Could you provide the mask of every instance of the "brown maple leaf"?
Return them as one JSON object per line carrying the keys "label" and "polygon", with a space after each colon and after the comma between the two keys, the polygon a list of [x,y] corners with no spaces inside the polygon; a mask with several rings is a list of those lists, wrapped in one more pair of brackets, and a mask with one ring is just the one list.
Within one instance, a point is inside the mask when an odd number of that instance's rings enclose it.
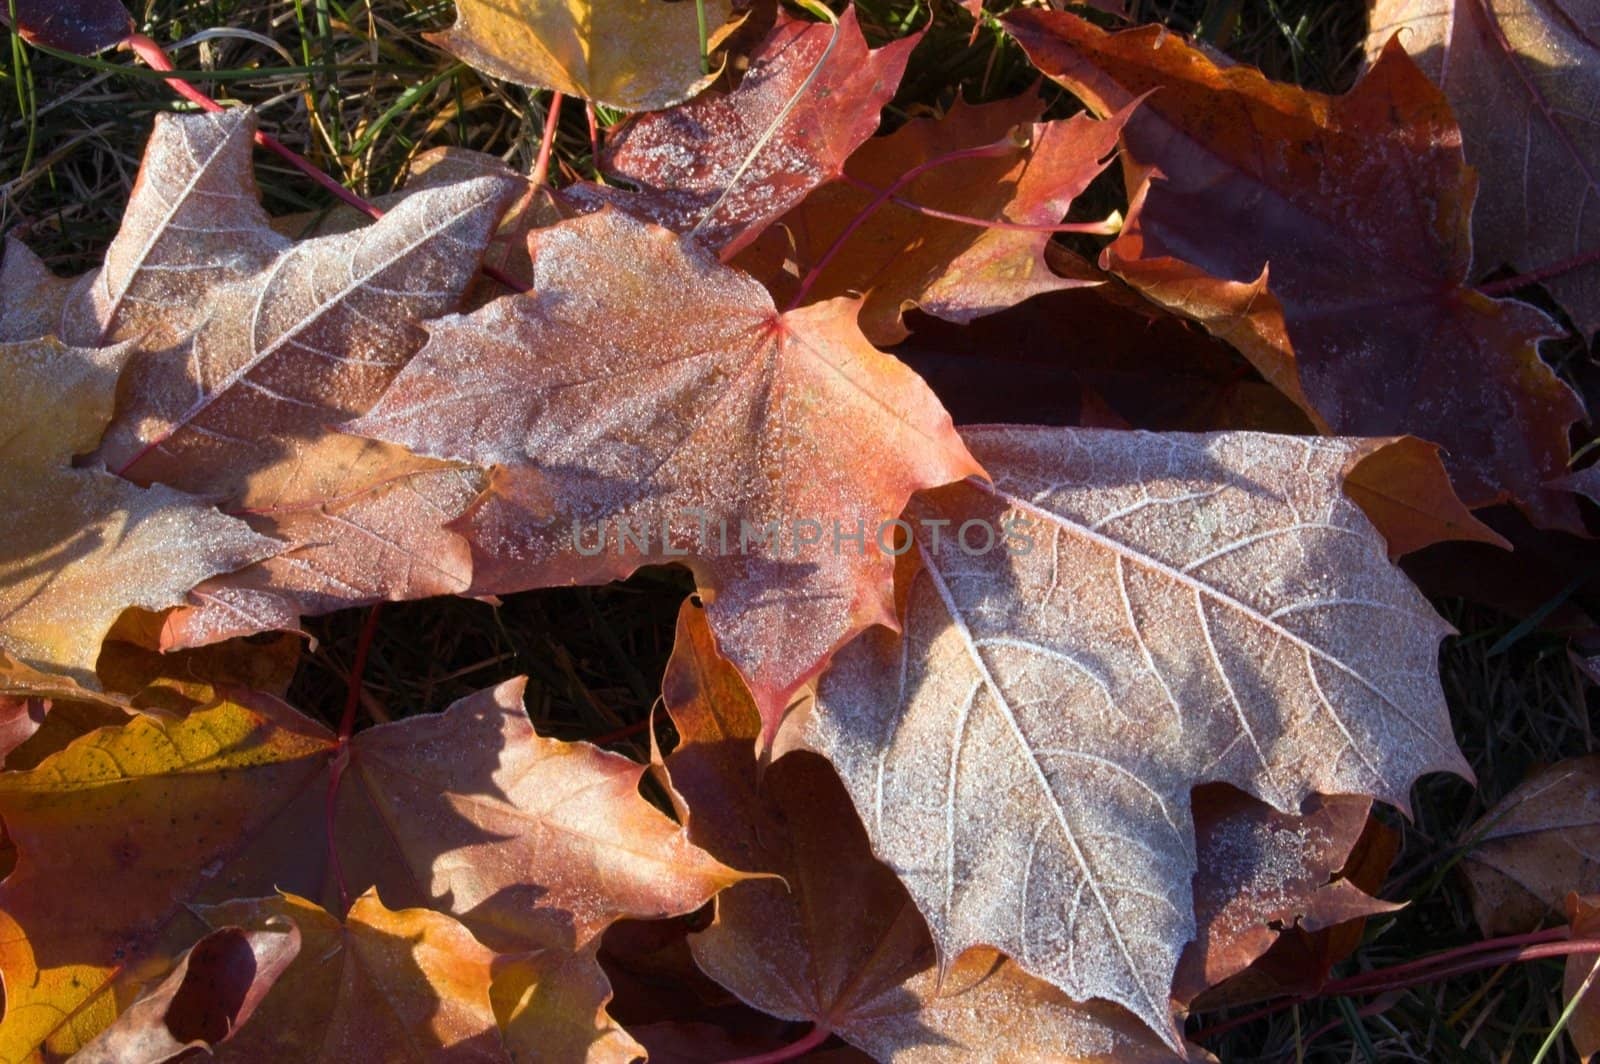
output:
{"label": "brown maple leaf", "polygon": [[[397,905],[432,907],[453,913],[490,947],[581,949],[620,916],[658,917],[692,910],[739,876],[689,843],[683,831],[641,798],[636,787],[644,768],[613,753],[538,737],[521,706],[520,680],[459,701],[442,714],[419,715],[359,732],[346,746],[319,724],[266,696],[217,701],[176,720],[145,716],[83,736],[30,771],[0,773],[0,813],[18,850],[17,868],[0,886],[0,963],[9,1007],[0,1022],[0,1045],[75,1048],[106,1024],[200,935],[191,906],[290,890],[337,907],[343,886],[353,894],[373,885]],[[78,918],[82,897],[101,897],[93,922]],[[334,759],[348,759],[336,795],[329,794]],[[328,862],[330,823],[339,870]]]}
{"label": "brown maple leaf", "polygon": [[780,12],[779,23],[753,55],[750,68],[736,89],[637,119],[615,135],[604,161],[607,172],[637,186],[637,193],[602,185],[579,184],[561,191],[562,198],[583,208],[606,202],[675,231],[690,233],[728,258],[817,186],[839,175],[849,154],[878,129],[881,110],[893,96],[920,33],[869,51],[852,8],[846,8],[836,27],[797,19]]}
{"label": "brown maple leaf", "polygon": [[[869,141],[850,156],[842,178],[820,188],[782,218],[763,240],[782,246],[781,269],[757,270],[780,301],[798,287],[796,280],[822,265],[809,290],[815,298],[863,294],[862,329],[874,344],[896,344],[909,334],[901,315],[912,306],[945,320],[965,323],[1043,292],[1093,283],[1056,274],[1045,261],[1045,247],[1073,201],[1106,166],[1127,113],[1102,122],[1080,115],[1062,122],[1038,123],[1045,105],[1036,92],[1008,100],[975,106],[959,101],[940,119],[915,119],[889,135]],[[894,197],[860,220],[883,192],[900,185]],[[847,242],[823,265],[838,239],[849,230]],[[924,166],[927,170],[901,186],[902,177]],[[957,217],[927,217],[917,207]],[[740,260],[754,266],[758,252]]]}
{"label": "brown maple leaf", "polygon": [[134,32],[135,27],[121,0],[7,0],[6,6],[0,8],[0,24],[12,25],[23,39],[37,45],[87,56],[117,45]]}
{"label": "brown maple leaf", "polygon": [[1559,912],[1568,892],[1593,893],[1600,889],[1600,863],[1589,856],[1600,843],[1600,755],[1567,759],[1536,771],[1486,811],[1483,816],[1461,834],[1468,849],[1461,860],[1476,921],[1485,937],[1529,932],[1547,923],[1552,913]]}
{"label": "brown maple leaf", "polygon": [[1183,953],[1174,982],[1174,997],[1185,1002],[1245,970],[1279,940],[1281,929],[1296,928],[1313,932],[1338,924],[1403,907],[1373,898],[1350,880],[1335,875],[1344,867],[1368,822],[1371,800],[1354,796],[1314,796],[1300,815],[1282,813],[1220,783],[1195,790],[1194,813],[1198,861],[1194,889],[1198,936]]}
{"label": "brown maple leaf", "polygon": [[757,281],[719,264],[696,244],[611,210],[534,232],[534,292],[503,298],[474,313],[430,323],[428,343],[354,431],[405,445],[420,455],[498,468],[489,492],[461,526],[473,541],[476,594],[623,578],[642,565],[680,562],[695,570],[719,644],[752,684],[770,729],[775,727],[790,697],[849,638],[873,624],[892,624],[892,525],[913,491],[979,472],[932,394],[913,373],[866,342],[855,323],[857,303],[840,299],[780,314]]}
{"label": "brown maple leaf", "polygon": [[273,915],[258,921],[259,926],[248,930],[237,926],[223,927],[206,935],[186,951],[169,976],[126,1009],[115,1022],[72,1058],[80,1064],[126,1064],[130,1061],[161,1062],[179,1059],[188,1051],[203,1047],[213,1057],[217,1048],[234,1036],[296,960],[303,944],[299,928],[286,917]]}
{"label": "brown maple leaf", "polygon": [[207,1054],[220,1061],[241,1064],[272,1060],[333,1064],[359,1060],[412,1061],[459,1061],[463,1064],[508,1064],[513,1059],[503,1044],[492,999],[496,956],[457,921],[444,914],[418,908],[391,910],[374,889],[359,896],[343,920],[306,899],[292,895],[233,901],[200,910],[210,927],[234,927],[257,934],[290,925],[297,931],[301,947],[262,995],[253,1018]]}
{"label": "brown maple leaf", "polygon": [[821,682],[804,741],[835,761],[882,857],[905,882],[947,959],[976,943],[998,947],[1078,1000],[1099,996],[1124,1005],[1178,1046],[1168,998],[1179,953],[1196,932],[1191,886],[1196,860],[1189,791],[1199,782],[1229,782],[1289,813],[1311,793],[1366,794],[1406,807],[1410,783],[1423,772],[1468,769],[1452,741],[1435,659],[1447,627],[1386,557],[1383,540],[1341,489],[1342,473],[1362,442],[1229,433],[1200,436],[1091,430],[992,427],[963,433],[995,479],[924,493],[907,512],[918,531],[920,568],[909,580],[903,637],[877,629],[841,652]]}
{"label": "brown maple leaf", "polygon": [[1395,35],[1426,75],[1444,90],[1460,123],[1466,159],[1478,172],[1480,183],[1472,219],[1474,271],[1480,275],[1507,264],[1541,279],[1588,337],[1600,327],[1600,217],[1587,206],[1600,195],[1600,140],[1593,129],[1593,107],[1600,90],[1600,10],[1589,0],[1375,0],[1369,11],[1368,54],[1375,61]]}
{"label": "brown maple leaf", "polygon": [[1037,65],[1101,114],[1111,114],[1145,93],[1152,93],[1125,126],[1123,159],[1135,202],[1122,235],[1105,253],[1106,265],[1138,288],[1226,337],[1333,432],[1386,437],[1408,432],[1444,446],[1462,500],[1473,507],[1511,498],[1547,526],[1578,527],[1572,501],[1542,485],[1566,469],[1568,425],[1582,414],[1575,394],[1537,357],[1537,342],[1555,334],[1552,321],[1527,304],[1491,300],[1465,287],[1471,248],[1469,224],[1475,188],[1447,102],[1397,47],[1389,49],[1349,94],[1334,98],[1273,82],[1247,66],[1223,68],[1180,38],[1155,25],[1112,35],[1066,13],[1017,12],[1005,22]]}

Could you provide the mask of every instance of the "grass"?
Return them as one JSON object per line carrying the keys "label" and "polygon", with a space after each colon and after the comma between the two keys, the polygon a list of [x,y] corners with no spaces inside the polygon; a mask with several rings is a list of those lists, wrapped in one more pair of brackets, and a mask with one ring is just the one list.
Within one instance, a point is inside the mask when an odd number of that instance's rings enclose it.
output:
{"label": "grass", "polygon": [[[136,20],[216,97],[256,105],[267,128],[369,198],[393,190],[417,154],[440,145],[467,145],[528,169],[537,153],[547,102],[541,94],[480,78],[425,41],[424,33],[449,23],[451,4],[423,0],[136,0]],[[451,599],[385,606],[367,673],[367,715],[374,720],[430,709],[512,675],[530,675],[528,706],[543,732],[565,738],[617,738],[613,747],[642,756],[645,739],[636,730],[651,710],[671,644],[673,616],[691,581],[679,570],[651,570],[613,588],[552,590],[508,597],[502,606]],[[1410,903],[1401,914],[1369,924],[1367,942],[1347,970],[1402,962],[1479,937],[1453,863],[1466,827],[1535,766],[1594,749],[1587,695],[1558,636],[1534,629],[1503,649],[1496,646],[1521,620],[1452,601],[1438,603],[1463,634],[1448,642],[1441,662],[1458,738],[1480,779],[1478,788],[1440,776],[1417,788],[1414,822],[1388,816],[1402,840],[1387,896]],[[91,64],[13,46],[0,88],[0,229],[23,237],[62,274],[96,264],[121,217],[151,114],[179,107],[165,87],[116,53]],[[1209,1047],[1226,1061],[1530,1061],[1560,1013],[1560,962],[1537,962],[1423,986],[1395,996],[1377,1016],[1357,1015],[1366,1000],[1322,999],[1235,1030]],[[1347,88],[1359,71],[1365,5],[1359,0],[1134,0],[1134,18],[1167,23],[1279,78],[1329,92]],[[1035,79],[1019,55],[990,28],[968,44],[970,22],[946,0],[938,0],[933,26],[891,111],[890,122],[948,105],[958,92],[984,100],[1019,92]],[[319,645],[305,657],[290,698],[307,711],[336,721],[363,610],[311,620]],[[328,205],[320,190],[273,157],[262,154],[257,169],[269,210],[284,214]],[[899,0],[860,0],[863,22],[878,39],[928,20],[928,9]],[[566,174],[593,173],[581,107],[564,113],[556,158]],[[1551,1059],[1572,1060],[1570,1046],[1558,1039]]]}
{"label": "grass", "polygon": [[[1363,968],[1392,965],[1480,939],[1465,892],[1453,867],[1469,827],[1535,767],[1594,750],[1585,686],[1567,658],[1565,640],[1537,633],[1496,654],[1494,644],[1516,626],[1508,617],[1457,601],[1437,603],[1462,634],[1446,642],[1441,666],[1457,739],[1478,777],[1477,789],[1454,777],[1430,776],[1415,789],[1413,823],[1391,813],[1384,818],[1401,833],[1402,847],[1383,896],[1409,905],[1392,918],[1374,921],[1356,961]],[[1381,1016],[1358,1023],[1381,1061],[1530,1061],[1561,1010],[1561,960],[1526,963],[1427,985],[1401,995]],[[1356,1022],[1333,1001],[1321,1000],[1301,1010],[1300,1029],[1309,1032],[1331,1023],[1340,1025],[1305,1060],[1362,1060]],[[1217,1049],[1224,1060],[1293,1060],[1295,1040],[1291,1019],[1280,1019]],[[1574,1060],[1570,1045],[1562,1041],[1553,1059]]]}

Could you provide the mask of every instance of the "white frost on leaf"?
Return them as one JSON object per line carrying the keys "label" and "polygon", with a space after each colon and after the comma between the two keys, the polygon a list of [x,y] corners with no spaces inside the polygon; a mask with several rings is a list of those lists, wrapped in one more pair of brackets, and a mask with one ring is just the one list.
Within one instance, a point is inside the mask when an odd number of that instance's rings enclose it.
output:
{"label": "white frost on leaf", "polygon": [[[1367,793],[1404,807],[1409,786],[1422,772],[1468,770],[1452,740],[1437,669],[1437,646],[1449,628],[1386,557],[1383,539],[1341,489],[1342,473],[1358,442],[1238,433],[1202,435],[997,427],[966,430],[968,447],[994,478],[924,494],[911,507],[922,563],[909,589],[903,638],[879,627],[844,650],[824,678],[804,735],[840,769],[880,855],[906,882],[947,961],[973,945],[995,946],[1077,999],[1103,998],[1125,1005],[1178,1047],[1168,998],[1178,955],[1195,933],[1191,883],[1196,861],[1189,791],[1203,781],[1226,781],[1290,812],[1310,793]],[[972,519],[1025,529],[1032,550],[969,554],[951,533]],[[951,521],[936,549],[924,521]]]}

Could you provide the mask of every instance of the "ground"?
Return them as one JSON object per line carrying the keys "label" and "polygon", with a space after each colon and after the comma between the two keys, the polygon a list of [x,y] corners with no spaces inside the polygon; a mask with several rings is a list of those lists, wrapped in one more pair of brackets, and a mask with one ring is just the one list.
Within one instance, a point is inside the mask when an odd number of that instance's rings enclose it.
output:
{"label": "ground", "polygon": [[[267,127],[351,187],[371,197],[391,190],[418,152],[447,143],[488,151],[526,169],[537,153],[546,107],[543,95],[483,80],[426,42],[423,33],[449,23],[451,4],[418,0],[131,0],[137,21],[217,97],[255,103]],[[671,645],[673,617],[691,583],[684,572],[659,569],[612,588],[555,590],[508,597],[502,605],[450,599],[384,607],[366,676],[368,713],[377,720],[432,708],[511,675],[529,673],[528,706],[542,733],[600,740],[638,756],[647,749],[644,728]],[[1467,826],[1535,766],[1594,749],[1585,690],[1559,633],[1482,608],[1443,598],[1437,606],[1460,630],[1443,651],[1444,680],[1459,741],[1478,775],[1478,786],[1437,776],[1418,787],[1413,821],[1387,814],[1403,843],[1383,896],[1410,904],[1401,913],[1369,923],[1366,943],[1343,973],[1402,962],[1479,937],[1455,865]],[[74,62],[24,49],[14,37],[0,80],[0,230],[22,236],[62,274],[97,263],[121,216],[151,114],[179,106],[163,85],[124,54]],[[1530,1061],[1560,1011],[1560,960],[1522,964],[1413,988],[1361,1016],[1372,1000],[1328,998],[1245,1025],[1207,1045],[1225,1061]],[[1197,34],[1234,58],[1310,88],[1340,92],[1358,75],[1365,12],[1361,0],[1133,0],[1133,16]],[[988,99],[1022,90],[1035,76],[991,25],[969,44],[971,21],[948,0],[935,0],[933,26],[889,115],[890,123],[955,98]],[[336,720],[364,610],[312,620],[318,648],[306,656],[290,698],[307,711]],[[270,155],[259,157],[259,178],[272,213],[300,212],[327,205],[314,185]],[[903,0],[860,0],[863,24],[881,40],[928,22],[928,7]],[[557,159],[567,173],[593,172],[583,112],[570,106],[563,116]],[[1550,1059],[1573,1059],[1563,1039]],[[1228,1020],[1226,1012],[1205,1015],[1204,1025]]]}

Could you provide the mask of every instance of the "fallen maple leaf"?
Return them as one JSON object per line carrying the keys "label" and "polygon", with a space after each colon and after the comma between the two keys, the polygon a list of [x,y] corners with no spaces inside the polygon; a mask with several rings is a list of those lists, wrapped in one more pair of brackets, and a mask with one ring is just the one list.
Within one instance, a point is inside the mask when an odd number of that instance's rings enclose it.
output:
{"label": "fallen maple leaf", "polygon": [[1008,423],[1188,431],[1243,429],[1300,435],[1316,431],[1304,412],[1268,382],[1234,348],[1192,322],[1147,300],[1119,279],[1051,243],[1046,252],[1054,271],[1094,284],[1044,294],[962,326],[921,315],[908,339],[894,353],[919,372],[940,396],[958,424]]}
{"label": "fallen maple leaf", "polygon": [[[1128,112],[1098,122],[1082,114],[1061,122],[1039,123],[1045,104],[1036,93],[975,107],[959,101],[940,119],[917,119],[853,152],[844,168],[844,177],[817,190],[781,219],[768,238],[786,245],[784,268],[770,273],[769,286],[781,300],[820,265],[809,292],[817,298],[863,294],[861,325],[869,340],[878,344],[896,344],[908,335],[901,312],[914,306],[943,319],[964,323],[1041,293],[1091,282],[1057,275],[1045,261],[1045,247],[1073,201],[1106,166]],[[926,216],[915,207],[953,214],[969,221]],[[879,195],[899,185],[894,198],[871,210]],[[902,177],[924,166],[927,170],[901,186]],[[829,259],[835,244],[848,231],[848,241]]]}
{"label": "fallen maple leaf", "polygon": [[427,888],[429,901],[445,900],[489,944],[505,950],[529,941],[552,942],[569,949],[588,945],[607,925],[622,917],[657,918],[694,910],[720,888],[744,878],[690,844],[684,832],[638,796],[642,765],[584,743],[566,743],[537,736],[522,705],[523,680],[518,679],[458,702],[443,713],[418,717],[362,732],[351,742],[351,772],[375,807],[407,814],[393,831],[412,864],[428,850],[440,853]]}
{"label": "fallen maple leaf", "polygon": [[1182,311],[1235,343],[1275,384],[1302,391],[1308,410],[1338,434],[1380,436],[1414,434],[1444,446],[1461,500],[1474,507],[1512,497],[1535,519],[1551,527],[1581,528],[1571,500],[1542,486],[1566,469],[1568,426],[1582,414],[1575,394],[1537,357],[1537,341],[1556,334],[1550,319],[1528,305],[1487,299],[1466,287],[1471,245],[1468,229],[1475,188],[1447,102],[1395,45],[1345,97],[1329,97],[1269,81],[1253,68],[1220,66],[1177,36],[1156,25],[1111,35],[1065,12],[1016,12],[1005,23],[1038,66],[1104,116],[1157,88],[1129,120],[1123,136],[1125,169],[1135,204],[1123,233],[1104,254],[1108,267],[1159,302]]}
{"label": "fallen maple leaf", "polygon": [[[353,892],[374,884],[397,903],[447,909],[495,947],[576,949],[621,916],[656,917],[692,910],[739,875],[706,856],[636,792],[643,766],[586,745],[537,737],[520,705],[521,680],[458,701],[442,714],[420,715],[360,732],[345,746],[319,724],[271,698],[224,701],[175,721],[148,717],[86,735],[29,772],[0,774],[0,814],[19,852],[17,868],[0,886],[0,967],[9,1006],[0,1024],[0,1047],[77,1047],[103,1027],[197,937],[191,906],[286,889],[337,905],[341,883]],[[93,922],[75,918],[81,898],[101,897]],[[336,798],[329,798],[331,764],[348,756]],[[328,818],[340,871],[328,867]]]}
{"label": "fallen maple leaf", "polygon": [[514,1061],[581,1061],[585,1064],[630,1064],[646,1054],[644,1048],[606,1012],[612,988],[597,959],[598,940],[575,952],[547,949],[517,956],[502,957],[496,962],[492,997],[506,1047]]}
{"label": "fallen maple leaf", "polygon": [[1198,936],[1183,953],[1174,982],[1174,997],[1186,1003],[1246,969],[1278,940],[1283,929],[1298,928],[1313,932],[1344,922],[1393,911],[1403,906],[1374,899],[1349,880],[1335,875],[1344,866],[1367,824],[1371,800],[1352,796],[1313,797],[1301,816],[1280,812],[1222,784],[1196,789],[1193,805],[1198,860],[1194,891]]}
{"label": "fallen maple leaf", "polygon": [[19,343],[42,338],[58,330],[62,306],[75,282],[69,279],[56,277],[40,259],[18,240],[8,235],[0,247],[0,343]]}
{"label": "fallen maple leaf", "polygon": [[[159,481],[249,506],[262,494],[275,501],[293,482],[293,468],[308,463],[328,425],[366,410],[422,340],[419,321],[454,309],[501,212],[514,192],[511,181],[483,178],[411,195],[368,229],[282,246],[280,253],[242,281],[213,287],[202,281],[187,292],[189,300],[207,302],[206,314],[179,348],[137,348],[124,371],[117,412],[97,455],[116,473],[139,482]],[[131,200],[124,225],[147,229],[143,215],[166,205],[159,191]],[[182,245],[177,258],[193,253],[202,269],[213,264],[205,245]],[[248,151],[248,142],[233,141],[227,150]],[[167,150],[159,140],[151,152]]]}
{"label": "fallen maple leaf", "polygon": [[545,0],[458,0],[456,23],[448,30],[428,38],[479,71],[517,83],[579,97],[605,106],[631,111],[657,110],[680,102],[700,92],[718,73],[703,66],[697,15],[708,25],[707,52],[716,50],[738,24],[729,20],[733,10],[730,0],[697,0],[695,5],[626,0],[572,0],[566,4]]}
{"label": "fallen maple leaf", "polygon": [[111,412],[117,372],[127,352],[123,346],[84,351],[49,339],[0,346],[0,388],[10,407],[9,427],[0,442],[0,648],[38,669],[66,674],[92,688],[102,641],[120,614],[131,606],[156,611],[182,602],[186,592],[206,577],[237,568],[277,552],[282,546],[196,499],[161,485],[142,489],[98,470],[71,468],[72,455],[93,448]]}
{"label": "fallen maple leaf", "polygon": [[727,259],[818,185],[841,174],[847,157],[878,129],[881,110],[894,95],[919,33],[869,51],[852,7],[847,6],[836,26],[797,19],[780,12],[779,22],[753,56],[749,71],[731,93],[703,98],[665,112],[640,117],[616,134],[604,159],[607,172],[639,187],[632,193],[603,185],[578,184],[561,191],[562,198],[581,206],[609,202],[644,219],[680,232],[689,232]]}
{"label": "fallen maple leaf", "polygon": [[1098,1001],[1081,1005],[991,950],[972,949],[943,971],[937,966],[928,928],[892,871],[876,860],[848,797],[831,768],[810,752],[792,752],[761,772],[752,745],[761,729],[761,718],[737,671],[718,655],[703,611],[690,601],[681,612],[662,694],[682,742],[665,762],[676,792],[684,799],[691,838],[722,858],[784,877],[737,884],[718,896],[715,923],[689,940],[701,969],[755,1008],[786,1019],[809,1021],[884,1060],[913,1062],[978,1061],[1166,1062],[1176,1057],[1124,1010]]}
{"label": "fallen maple leaf", "polygon": [[[974,481],[921,496],[907,512],[919,532],[921,566],[909,586],[903,637],[877,629],[840,653],[821,683],[804,741],[833,759],[868,827],[876,851],[907,884],[946,959],[975,944],[995,946],[1079,1000],[1098,996],[1124,1005],[1178,1046],[1167,997],[1180,952],[1196,932],[1190,883],[1196,867],[1189,790],[1199,782],[1228,782],[1287,812],[1313,793],[1368,794],[1405,808],[1410,783],[1425,771],[1469,771],[1452,740],[1435,660],[1447,626],[1385,557],[1383,540],[1340,488],[1344,468],[1362,443],[1234,433],[1203,436],[997,427],[965,431],[966,442],[997,479],[993,488]],[[965,532],[1003,528],[1012,549]]]}
{"label": "fallen maple leaf", "polygon": [[610,581],[647,564],[682,562],[695,570],[719,644],[750,681],[771,730],[793,695],[847,639],[875,623],[892,623],[892,557],[874,541],[914,491],[980,472],[927,387],[899,362],[868,345],[855,324],[857,303],[841,299],[780,314],[760,284],[671,233],[610,209],[533,232],[534,292],[502,298],[474,313],[429,323],[429,341],[354,431],[405,445],[418,454],[499,468],[486,495],[462,525],[474,545],[474,593],[497,594],[535,587]]}
{"label": "fallen maple leaf", "polygon": [[423,909],[390,910],[373,889],[358,898],[343,921],[305,898],[292,895],[230,902],[202,909],[203,918],[213,927],[237,926],[248,931],[268,930],[292,922],[301,940],[299,951],[260,1000],[253,1019],[209,1053],[222,1062],[297,1061],[332,1064],[363,1060],[493,1062],[505,1064],[512,1059],[503,1045],[491,1000],[494,955],[452,917]]}
{"label": "fallen maple leaf", "polygon": [[82,55],[90,55],[119,44],[135,31],[133,22],[120,0],[7,0],[6,6],[0,8],[0,24],[12,25],[22,38],[34,44]]}
{"label": "fallen maple leaf", "polygon": [[1386,538],[1391,560],[1443,541],[1476,541],[1512,550],[1510,542],[1472,515],[1452,489],[1438,446],[1413,437],[1370,440],[1353,460],[1344,477],[1344,490]]}
{"label": "fallen maple leaf", "polygon": [[188,1050],[205,1049],[210,1056],[248,1020],[283,973],[295,960],[301,948],[300,930],[287,917],[269,917],[255,930],[227,926],[206,935],[189,949],[166,979],[137,1001],[110,1026],[72,1058],[79,1064],[127,1064],[131,1061],[154,1062],[180,1059]]}
{"label": "fallen maple leaf", "polygon": [[1461,834],[1468,849],[1461,860],[1476,921],[1486,937],[1531,931],[1545,924],[1553,913],[1558,913],[1568,892],[1593,893],[1600,890],[1600,863],[1589,856],[1600,846],[1600,755],[1565,760],[1534,772]]}
{"label": "fallen maple leaf", "polygon": [[[1581,1060],[1592,1060],[1595,1054],[1600,1052],[1600,991],[1594,986],[1595,972],[1600,969],[1600,954],[1575,953],[1567,955],[1563,980],[1563,998],[1572,1012],[1565,1028]],[[1565,900],[1566,912],[1573,936],[1594,937],[1600,934],[1600,895],[1569,892]],[[1573,1001],[1581,993],[1581,1001]]]}
{"label": "fallen maple leaf", "polygon": [[6,252],[5,270],[25,280],[28,293],[5,311],[0,333],[32,328],[54,310],[60,323],[51,330],[89,345],[128,340],[115,414],[96,455],[116,473],[141,484],[162,483],[218,502],[282,544],[271,560],[234,578],[209,582],[196,609],[176,618],[165,646],[181,647],[271,628],[296,628],[299,614],[376,601],[458,592],[469,586],[470,561],[464,541],[441,527],[461,512],[481,486],[471,472],[327,430],[333,424],[365,410],[422,341],[419,320],[456,309],[503,209],[517,193],[517,180],[493,174],[416,192],[370,228],[295,244],[270,230],[250,175],[252,116],[232,113],[164,118],[158,122],[123,223],[102,269],[86,276],[66,294],[26,256]]}
{"label": "fallen maple leaf", "polygon": [[90,346],[135,339],[143,349],[160,349],[176,345],[203,321],[209,310],[206,297],[211,289],[248,278],[283,254],[292,244],[271,230],[252,176],[252,149],[258,121],[253,110],[244,108],[215,113],[157,115],[124,217],[100,267],[77,280],[60,309],[60,324],[52,330],[68,343]]}
{"label": "fallen maple leaf", "polygon": [[1472,218],[1474,268],[1480,275],[1505,264],[1538,276],[1588,337],[1600,327],[1600,220],[1586,205],[1600,195],[1600,139],[1594,135],[1592,111],[1600,86],[1600,44],[1594,34],[1598,10],[1590,0],[1375,0],[1369,11],[1368,55],[1375,60],[1395,36],[1449,99],[1460,126],[1467,161],[1479,172],[1480,190]]}
{"label": "fallen maple leaf", "polygon": [[170,615],[131,610],[123,613],[106,637],[95,669],[104,689],[127,696],[137,709],[157,708],[180,712],[179,703],[197,704],[212,696],[212,688],[243,687],[251,691],[284,697],[301,662],[305,639],[287,631],[246,640],[233,640],[188,650],[160,652],[161,635]]}
{"label": "fallen maple leaf", "polygon": [[160,640],[164,648],[196,647],[268,630],[298,631],[300,617],[386,600],[406,600],[464,592],[471,586],[471,553],[465,539],[445,526],[464,513],[485,486],[482,473],[459,465],[419,458],[399,447],[330,432],[305,448],[303,465],[281,467],[277,485],[252,485],[253,504],[235,512],[287,544],[283,551],[259,563],[194,587],[187,605],[169,613]]}

